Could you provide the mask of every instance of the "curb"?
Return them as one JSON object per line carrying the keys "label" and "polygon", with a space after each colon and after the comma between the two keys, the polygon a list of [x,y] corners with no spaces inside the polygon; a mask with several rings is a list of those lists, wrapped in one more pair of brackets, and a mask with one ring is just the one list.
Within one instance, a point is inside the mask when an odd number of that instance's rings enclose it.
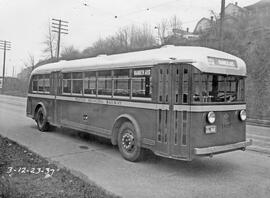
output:
{"label": "curb", "polygon": [[270,127],[270,120],[266,120],[254,119],[248,118],[246,122],[248,122],[246,123],[250,125],[261,126],[266,127]]}
{"label": "curb", "polygon": [[262,147],[253,145],[245,148],[247,149],[245,150],[253,151],[254,152],[261,153],[265,154],[270,155],[270,149],[269,149]]}

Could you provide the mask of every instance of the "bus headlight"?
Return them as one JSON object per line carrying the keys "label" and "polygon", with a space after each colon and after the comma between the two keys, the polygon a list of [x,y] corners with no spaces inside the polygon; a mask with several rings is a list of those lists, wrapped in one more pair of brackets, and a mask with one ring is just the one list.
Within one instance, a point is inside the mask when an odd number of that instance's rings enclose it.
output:
{"label": "bus headlight", "polygon": [[241,110],[239,114],[240,119],[241,121],[245,121],[247,117],[246,112],[246,110]]}
{"label": "bus headlight", "polygon": [[207,117],[207,121],[211,124],[213,124],[215,122],[216,116],[215,118],[215,114],[212,110],[211,112],[208,112]]}

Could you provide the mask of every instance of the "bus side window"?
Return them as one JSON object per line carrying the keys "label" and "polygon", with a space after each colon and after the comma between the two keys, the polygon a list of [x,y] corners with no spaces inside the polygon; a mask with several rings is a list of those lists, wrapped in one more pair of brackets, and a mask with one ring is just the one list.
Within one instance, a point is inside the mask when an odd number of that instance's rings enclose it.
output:
{"label": "bus side window", "polygon": [[188,86],[189,86],[188,82],[188,78],[189,74],[188,75],[188,70],[189,69],[185,68],[183,70],[183,86],[182,91],[183,89],[183,95],[182,102],[184,103],[188,103]]}
{"label": "bus side window", "polygon": [[176,69],[175,82],[175,103],[178,103],[179,101],[179,68]]}
{"label": "bus side window", "polygon": [[71,94],[71,73],[63,73],[62,90],[63,94]]}
{"label": "bus side window", "polygon": [[158,93],[160,94],[158,94],[159,98],[159,102],[163,102],[163,71],[161,67],[159,70],[159,87],[158,85],[159,89]]}
{"label": "bus side window", "polygon": [[164,89],[165,93],[165,102],[168,103],[169,97],[168,99],[169,95],[168,97],[169,91],[169,81],[170,79],[169,70],[167,67],[165,75],[165,91]]}
{"label": "bus side window", "polygon": [[96,72],[94,71],[92,72],[85,72],[84,75],[84,86],[83,84],[84,90],[84,94],[87,95],[87,94],[92,95],[96,95],[96,84],[97,86],[96,79]]}
{"label": "bus side window", "polygon": [[141,68],[139,69],[134,69],[132,73],[132,97],[135,98],[147,98],[151,99],[152,95],[151,76],[151,69],[147,68]]}
{"label": "bus side window", "polygon": [[98,78],[97,76],[98,82],[98,95],[104,95],[111,96],[112,94],[112,78],[111,71],[99,71],[98,74]]}
{"label": "bus side window", "polygon": [[127,69],[124,69],[120,70],[115,70],[114,73],[114,86],[113,95],[116,96],[125,96],[129,97],[130,95],[130,87],[129,70]]}

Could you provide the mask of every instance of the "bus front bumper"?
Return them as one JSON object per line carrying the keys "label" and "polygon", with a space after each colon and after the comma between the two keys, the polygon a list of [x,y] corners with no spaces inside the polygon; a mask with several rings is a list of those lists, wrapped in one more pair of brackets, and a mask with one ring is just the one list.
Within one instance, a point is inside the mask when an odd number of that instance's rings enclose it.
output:
{"label": "bus front bumper", "polygon": [[247,140],[247,141],[231,144],[220,146],[207,147],[201,148],[194,148],[194,154],[197,155],[210,155],[210,156],[214,154],[222,153],[237,150],[245,150],[248,145],[249,147],[252,143],[252,140]]}

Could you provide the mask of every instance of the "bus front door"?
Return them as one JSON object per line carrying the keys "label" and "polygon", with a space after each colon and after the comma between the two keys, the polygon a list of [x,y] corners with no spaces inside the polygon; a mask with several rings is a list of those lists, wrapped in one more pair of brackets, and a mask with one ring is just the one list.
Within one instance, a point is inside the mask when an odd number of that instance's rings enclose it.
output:
{"label": "bus front door", "polygon": [[190,69],[191,71],[190,65],[170,64],[172,65],[162,65],[157,67],[157,74],[158,89],[157,93],[158,97],[158,103],[162,104],[162,108],[159,109],[157,113],[157,124],[156,147],[156,154],[163,156],[168,157],[187,160],[189,159],[189,127],[190,119],[189,121],[190,99]]}
{"label": "bus front door", "polygon": [[190,77],[191,65],[185,64],[175,64],[170,68],[172,69],[171,82],[171,105],[172,107],[170,112],[171,116],[171,120],[170,126],[171,124],[170,139],[170,156],[175,158],[184,159],[188,160],[190,155],[189,143],[190,141],[189,136],[190,130],[190,97],[191,81]]}
{"label": "bus front door", "polygon": [[158,85],[157,96],[158,103],[160,104],[160,107],[157,112],[157,116],[156,145],[156,154],[159,155],[163,156],[168,157],[170,153],[170,149],[169,144],[171,127],[170,124],[171,115],[170,112],[170,104],[171,96],[170,92],[171,82],[170,78],[171,70],[170,65],[159,65],[161,66],[157,66],[156,75],[157,79],[156,80]]}

